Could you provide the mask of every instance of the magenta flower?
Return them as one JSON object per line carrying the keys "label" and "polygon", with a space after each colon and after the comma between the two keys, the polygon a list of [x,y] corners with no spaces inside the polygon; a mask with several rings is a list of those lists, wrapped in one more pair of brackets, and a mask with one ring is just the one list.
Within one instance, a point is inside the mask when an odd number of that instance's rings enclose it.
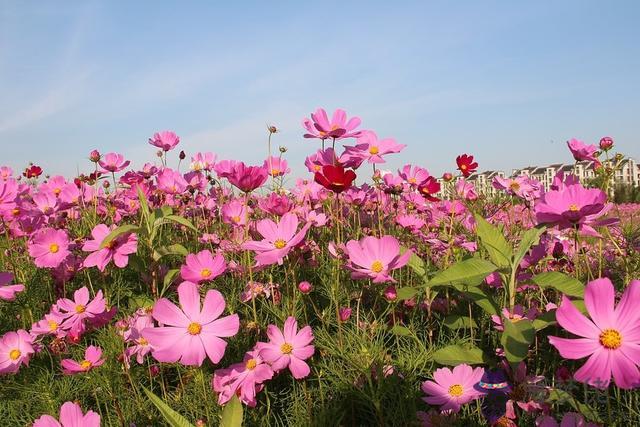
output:
{"label": "magenta flower", "polygon": [[561,229],[577,227],[581,228],[590,227],[589,223],[603,212],[607,198],[606,194],[597,188],[587,189],[579,184],[567,185],[563,189],[547,191],[538,202],[535,207],[536,220],[540,223],[556,225]]}
{"label": "magenta flower", "polygon": [[256,350],[253,350],[246,353],[241,363],[234,364],[224,369],[219,369],[215,371],[212,381],[213,390],[219,393],[218,400],[218,405],[224,405],[232,398],[234,394],[237,394],[242,402],[251,407],[256,407],[256,393],[260,391],[263,387],[263,383],[273,377],[274,373],[269,364],[265,363]]}
{"label": "magenta flower", "polygon": [[5,215],[13,210],[16,206],[15,200],[16,201],[18,186],[17,182],[13,179],[7,179],[5,180],[0,180],[0,215]]}
{"label": "magenta flower", "polygon": [[248,193],[260,187],[266,182],[268,175],[267,169],[263,167],[253,166],[247,166],[242,162],[236,162],[233,166],[231,173],[227,177],[230,183],[242,191]]}
{"label": "magenta flower", "polygon": [[66,330],[79,328],[83,323],[85,319],[92,321],[97,320],[106,313],[106,304],[101,290],[98,291],[94,299],[90,301],[89,289],[85,286],[75,291],[73,300],[63,298],[58,300],[55,307],[57,309],[56,313],[61,315],[65,319],[61,327]]}
{"label": "magenta flower", "polygon": [[527,200],[532,200],[541,196],[543,188],[539,182],[526,176],[520,176],[513,178],[503,178],[497,175],[492,182],[492,186],[497,189],[502,190],[511,195]]}
{"label": "magenta flower", "polygon": [[172,131],[164,131],[153,134],[153,138],[149,138],[149,143],[154,146],[159,148],[166,152],[174,148],[180,142],[180,138]]}
{"label": "magenta flower", "polygon": [[59,266],[62,262],[70,253],[68,249],[69,245],[69,239],[67,233],[63,230],[57,230],[50,228],[44,228],[38,232],[28,245],[28,249],[30,256],[34,258],[34,262],[37,267],[46,268],[54,268]]}
{"label": "magenta flower", "polygon": [[583,142],[574,138],[568,141],[567,140],[567,145],[573,156],[576,161],[593,161],[596,165],[600,165],[600,161],[596,157],[597,155],[598,147],[594,145],[587,145]]}
{"label": "magenta flower", "polygon": [[233,225],[234,227],[239,226],[243,226],[247,224],[250,213],[250,209],[240,200],[235,199],[223,205],[221,210],[223,222]]}
{"label": "magenta flower", "polygon": [[101,359],[102,355],[102,349],[93,345],[86,348],[84,358],[82,361],[78,362],[72,359],[63,359],[61,363],[64,375],[73,375],[87,372],[102,365],[105,361],[105,359]]}
{"label": "magenta flower", "polygon": [[154,328],[153,316],[144,309],[139,309],[132,318],[129,319],[126,330],[123,335],[125,342],[131,344],[125,350],[124,354],[127,362],[135,355],[138,363],[142,364],[146,355],[154,349],[142,335],[142,331],[147,328]]}
{"label": "magenta flower", "polygon": [[277,177],[282,176],[291,172],[291,170],[288,166],[288,162],[280,157],[271,156],[265,160],[263,164],[263,168],[267,171],[269,175],[273,177]]}
{"label": "magenta flower", "polygon": [[215,153],[209,152],[201,153],[199,152],[192,156],[191,159],[190,169],[194,171],[211,171],[214,167],[216,162],[217,156]]}
{"label": "magenta flower", "polygon": [[357,139],[357,143],[355,147],[346,146],[345,151],[340,158],[340,162],[345,166],[355,168],[359,167],[362,162],[366,160],[368,163],[375,164],[386,163],[382,156],[393,153],[398,153],[407,146],[403,144],[397,144],[394,138],[379,139],[374,131],[362,131],[360,135]]}
{"label": "magenta flower", "polygon": [[130,163],[130,161],[125,161],[124,156],[120,154],[116,153],[107,153],[100,158],[99,164],[105,172],[109,172],[113,173],[121,171],[127,167]]}
{"label": "magenta flower", "polygon": [[0,339],[0,374],[16,373],[22,364],[28,365],[30,358],[34,353],[33,340],[30,334],[24,330],[6,332]]}
{"label": "magenta flower", "polygon": [[117,226],[113,225],[110,227],[104,224],[99,224],[93,228],[92,233],[93,240],[87,240],[81,249],[86,252],[92,252],[83,262],[84,267],[91,267],[96,266],[100,271],[104,271],[109,262],[113,260],[115,265],[120,268],[124,268],[128,265],[129,255],[137,252],[137,235],[134,233],[129,233],[121,236],[111,241],[105,248],[100,248],[101,244],[107,236]]}
{"label": "magenta flower", "polygon": [[352,240],[346,243],[346,251],[349,258],[349,262],[347,266],[352,272],[352,278],[356,279],[371,278],[374,283],[396,282],[389,274],[392,270],[400,268],[407,264],[413,252],[408,249],[402,256],[400,253],[400,246],[398,240],[392,236],[384,236],[379,239],[372,236],[367,236],[358,241]]}
{"label": "magenta flower", "polygon": [[159,189],[169,194],[181,194],[185,192],[188,186],[188,184],[180,172],[174,170],[169,168],[165,168],[159,173],[158,173],[156,177]]}
{"label": "magenta flower", "polygon": [[313,356],[315,349],[311,343],[314,338],[312,330],[310,326],[306,326],[298,331],[297,322],[294,317],[288,317],[285,322],[283,332],[274,325],[269,325],[267,329],[267,335],[270,341],[268,343],[260,342],[256,344],[260,356],[268,363],[269,363],[274,371],[278,372],[288,367],[294,378],[299,379],[303,378],[309,375],[310,371],[309,365],[303,361]]}
{"label": "magenta flower", "polygon": [[347,116],[345,111],[340,109],[335,110],[330,122],[326,112],[323,108],[318,108],[315,113],[311,113],[311,119],[305,118],[302,123],[308,133],[304,134],[304,138],[316,138],[321,139],[334,138],[337,140],[346,138],[357,137],[360,135],[360,131],[354,130],[362,123],[359,117],[353,117],[347,121]]}
{"label": "magenta flower", "polygon": [[219,254],[214,257],[209,250],[204,250],[196,254],[190,254],[186,256],[185,265],[181,266],[180,272],[181,276],[184,280],[198,284],[206,281],[210,281],[223,274],[226,270],[226,264],[223,256]]}
{"label": "magenta flower", "polygon": [[182,282],[178,288],[179,308],[166,298],[159,299],[155,304],[153,310],[153,318],[165,326],[143,329],[142,335],[154,349],[152,353],[153,357],[161,362],[173,363],[179,361],[183,364],[201,366],[207,355],[213,363],[218,363],[223,357],[227,343],[220,337],[230,337],[236,335],[239,329],[239,316],[235,314],[219,318],[225,308],[225,302],[221,293],[215,289],[207,291],[201,308],[198,286],[190,282]]}
{"label": "magenta flower", "polygon": [[310,223],[303,226],[301,230],[296,233],[299,222],[297,216],[293,213],[285,213],[277,224],[273,221],[269,219],[264,219],[258,222],[256,226],[257,230],[264,239],[260,241],[247,241],[241,247],[246,250],[252,250],[257,252],[256,259],[259,265],[268,265],[276,263],[281,265],[285,256],[304,239],[307,231],[310,227]]}
{"label": "magenta flower", "polygon": [[399,176],[407,183],[413,187],[419,187],[431,176],[427,169],[422,168],[418,166],[413,166],[407,163],[402,169],[398,171]]}
{"label": "magenta flower", "polygon": [[481,379],[484,373],[484,368],[473,368],[465,363],[455,366],[452,372],[449,368],[441,368],[436,370],[433,374],[434,381],[425,381],[422,385],[422,391],[430,396],[422,398],[424,401],[432,405],[441,405],[441,411],[451,411],[455,413],[459,412],[461,406],[474,400],[482,396],[482,392],[478,391],[474,387]]}
{"label": "magenta flower", "polygon": [[13,274],[8,272],[0,272],[0,300],[11,301],[15,300],[17,293],[24,291],[25,287],[23,284],[16,284],[10,285],[9,283],[13,281]]}
{"label": "magenta flower", "polygon": [[630,283],[621,298],[619,304],[615,308],[615,290],[609,278],[602,278],[587,283],[584,300],[590,319],[582,314],[565,295],[556,313],[556,320],[566,330],[582,338],[572,339],[549,336],[549,341],[560,353],[562,357],[569,359],[580,359],[589,356],[587,362],[573,374],[575,379],[601,389],[607,388],[613,375],[616,386],[626,389],[640,387],[640,372],[638,368],[640,364],[640,311],[637,307],[640,303],[640,281],[634,280]]}
{"label": "magenta flower", "polygon": [[43,415],[33,422],[33,427],[100,427],[100,415],[90,410],[84,415],[80,406],[73,402],[66,402],[60,407],[59,423],[56,419],[49,415]]}
{"label": "magenta flower", "polygon": [[45,314],[44,318],[38,321],[33,323],[31,328],[30,333],[34,338],[41,335],[54,335],[58,337],[63,337],[67,333],[59,327],[65,319],[61,314],[54,312],[50,312],[52,313]]}

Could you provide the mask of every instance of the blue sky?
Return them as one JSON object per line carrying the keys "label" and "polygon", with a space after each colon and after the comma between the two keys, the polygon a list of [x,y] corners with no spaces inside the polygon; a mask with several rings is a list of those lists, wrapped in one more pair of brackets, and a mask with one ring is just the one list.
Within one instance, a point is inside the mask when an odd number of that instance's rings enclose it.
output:
{"label": "blue sky", "polygon": [[339,107],[362,118],[364,127],[409,146],[382,168],[396,168],[406,163],[421,164],[437,175],[452,167],[457,153],[474,153],[483,171],[572,160],[563,142],[573,136],[595,144],[602,135],[613,136],[621,152],[640,159],[640,3],[636,1],[537,1],[297,2],[156,2],[103,1],[31,2],[2,0],[0,4],[0,163],[19,169],[32,160],[51,174],[91,170],[86,158],[91,149],[120,152],[139,165],[154,158],[154,150],[146,141],[156,130],[173,129],[180,135],[185,152],[214,151],[222,158],[234,158],[260,164],[266,156],[266,123],[273,123],[283,130],[274,141],[288,148],[287,156],[297,175],[304,174],[303,158],[318,147],[318,142],[302,139],[301,119],[320,105],[331,111]]}

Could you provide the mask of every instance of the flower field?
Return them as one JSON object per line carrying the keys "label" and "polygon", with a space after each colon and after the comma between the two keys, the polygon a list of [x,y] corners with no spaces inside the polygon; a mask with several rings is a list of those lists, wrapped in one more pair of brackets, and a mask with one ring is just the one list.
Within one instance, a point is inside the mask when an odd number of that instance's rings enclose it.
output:
{"label": "flower field", "polygon": [[284,148],[276,149],[277,127],[266,128],[263,164],[252,166],[211,153],[183,153],[178,135],[167,130],[150,137],[150,163],[135,166],[121,154],[90,151],[85,173],[75,177],[51,176],[34,164],[19,172],[0,167],[0,425],[18,426],[420,426],[547,426],[640,425],[640,277],[640,205],[610,203],[610,182],[623,158],[608,136],[591,146],[573,138],[567,144],[567,156],[592,162],[598,180],[580,183],[574,175],[558,173],[549,188],[527,176],[494,179],[498,197],[481,195],[470,178],[479,166],[472,153],[461,153],[442,177],[429,174],[428,165],[409,164],[392,173],[380,169],[391,156],[401,157],[404,145],[362,128],[360,119],[337,109],[331,116],[321,108],[302,121],[300,139],[310,146],[306,177],[293,179]]}

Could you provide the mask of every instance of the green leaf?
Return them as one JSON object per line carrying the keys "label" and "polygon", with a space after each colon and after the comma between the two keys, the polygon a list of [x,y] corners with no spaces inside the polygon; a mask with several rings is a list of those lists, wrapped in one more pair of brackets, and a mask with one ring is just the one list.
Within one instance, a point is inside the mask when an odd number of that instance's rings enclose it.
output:
{"label": "green leaf", "polygon": [[436,274],[427,284],[429,286],[447,285],[461,283],[477,283],[496,270],[496,266],[490,262],[479,258],[471,258],[456,263],[444,270]]}
{"label": "green leaf", "polygon": [[487,313],[490,315],[497,315],[500,310],[499,306],[495,301],[492,296],[491,296],[481,289],[477,287],[472,286],[458,285],[454,285],[454,288],[463,293],[465,297],[471,300],[480,307]]}
{"label": "green leaf", "polygon": [[474,319],[467,316],[455,315],[449,315],[444,319],[443,324],[450,329],[454,330],[463,329],[477,328],[477,325]]}
{"label": "green leaf", "polygon": [[411,336],[412,332],[406,327],[399,325],[394,325],[391,329],[390,331],[394,334],[400,336]]}
{"label": "green leaf", "polygon": [[501,268],[506,268],[511,266],[512,257],[513,255],[511,246],[504,236],[501,230],[491,224],[478,214],[474,215],[476,222],[476,232],[481,244],[487,251],[494,264]]}
{"label": "green leaf", "polygon": [[401,301],[410,299],[412,298],[419,293],[419,289],[414,287],[405,287],[397,289],[397,300]]}
{"label": "green leaf", "polygon": [[450,345],[436,351],[433,355],[433,359],[438,363],[442,365],[456,366],[463,363],[472,364],[484,364],[490,361],[489,357],[480,349],[474,346],[470,347],[464,347],[457,345]]}
{"label": "green leaf", "polygon": [[143,386],[142,388],[150,400],[156,407],[167,422],[170,427],[196,427],[192,424],[185,418],[171,408],[161,399],[149,390]]}
{"label": "green leaf", "polygon": [[517,250],[514,256],[513,264],[513,268],[518,268],[518,267],[522,260],[526,255],[530,248],[538,243],[541,235],[546,231],[546,227],[542,226],[529,229],[523,235]]}
{"label": "green leaf", "polygon": [[527,319],[523,319],[513,322],[511,320],[503,318],[503,322],[504,330],[501,337],[501,343],[503,346],[507,360],[511,363],[517,363],[526,358],[531,344],[535,338],[536,331],[531,321]]}
{"label": "green leaf", "polygon": [[552,310],[544,313],[536,318],[532,323],[534,328],[539,331],[551,325],[556,324],[556,311]]}
{"label": "green leaf", "polygon": [[161,298],[162,297],[168,288],[180,272],[180,270],[178,269],[171,269],[165,274],[163,282],[163,287],[160,293]]}
{"label": "green leaf", "polygon": [[553,271],[549,272],[543,272],[533,277],[532,280],[535,284],[542,288],[552,288],[569,296],[580,297],[584,297],[584,285],[578,280],[565,274],[558,272]]}
{"label": "green leaf", "polygon": [[242,405],[236,394],[232,398],[225,406],[222,412],[222,416],[221,420],[220,427],[241,427],[243,420],[243,410]]}
{"label": "green leaf", "polygon": [[415,273],[422,277],[426,277],[426,271],[424,262],[419,256],[414,253],[413,252],[410,258],[409,257],[408,265]]}
{"label": "green leaf", "polygon": [[143,192],[139,184],[138,186],[137,184],[136,189],[142,214],[144,218],[147,218],[150,212],[150,211],[146,197]]}
{"label": "green leaf", "polygon": [[180,244],[174,244],[169,246],[165,246],[155,249],[153,255],[154,260],[157,261],[165,256],[171,255],[188,256],[188,251],[184,246]]}
{"label": "green leaf", "polygon": [[574,398],[571,394],[566,391],[554,388],[550,390],[548,397],[548,401],[559,403],[559,404],[568,403],[576,410],[580,413],[588,419],[586,420],[602,423],[602,420],[598,414],[598,412],[587,405],[581,402]]}
{"label": "green leaf", "polygon": [[185,218],[181,216],[175,215],[169,215],[164,218],[166,219],[182,225],[193,230],[194,231],[198,232],[198,230],[192,223],[192,222]]}
{"label": "green leaf", "polygon": [[131,224],[126,224],[120,226],[116,228],[107,235],[102,242],[100,246],[101,249],[104,248],[114,240],[121,236],[125,234],[136,232],[140,229],[138,226]]}

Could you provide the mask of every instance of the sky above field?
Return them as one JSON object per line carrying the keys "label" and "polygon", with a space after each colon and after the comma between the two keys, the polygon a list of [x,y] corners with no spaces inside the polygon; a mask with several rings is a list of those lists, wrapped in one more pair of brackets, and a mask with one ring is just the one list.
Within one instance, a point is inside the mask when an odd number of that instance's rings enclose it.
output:
{"label": "sky above field", "polygon": [[30,2],[2,0],[0,6],[0,162],[20,170],[31,160],[53,175],[93,170],[86,158],[91,149],[120,152],[137,165],[154,158],[155,149],[146,142],[155,131],[171,129],[180,135],[185,152],[206,151],[256,164],[266,159],[266,125],[272,123],[282,129],[273,142],[288,147],[287,157],[297,176],[306,175],[303,158],[319,147],[318,141],[302,139],[301,119],[320,106],[332,111],[338,107],[361,117],[364,127],[408,145],[402,153],[393,155],[383,169],[396,168],[406,163],[420,164],[436,175],[454,167],[454,157],[463,152],[474,154],[483,170],[572,161],[564,142],[573,136],[595,144],[601,136],[612,135],[621,151],[640,160],[640,1],[432,2],[264,2],[151,2],[103,1]]}

